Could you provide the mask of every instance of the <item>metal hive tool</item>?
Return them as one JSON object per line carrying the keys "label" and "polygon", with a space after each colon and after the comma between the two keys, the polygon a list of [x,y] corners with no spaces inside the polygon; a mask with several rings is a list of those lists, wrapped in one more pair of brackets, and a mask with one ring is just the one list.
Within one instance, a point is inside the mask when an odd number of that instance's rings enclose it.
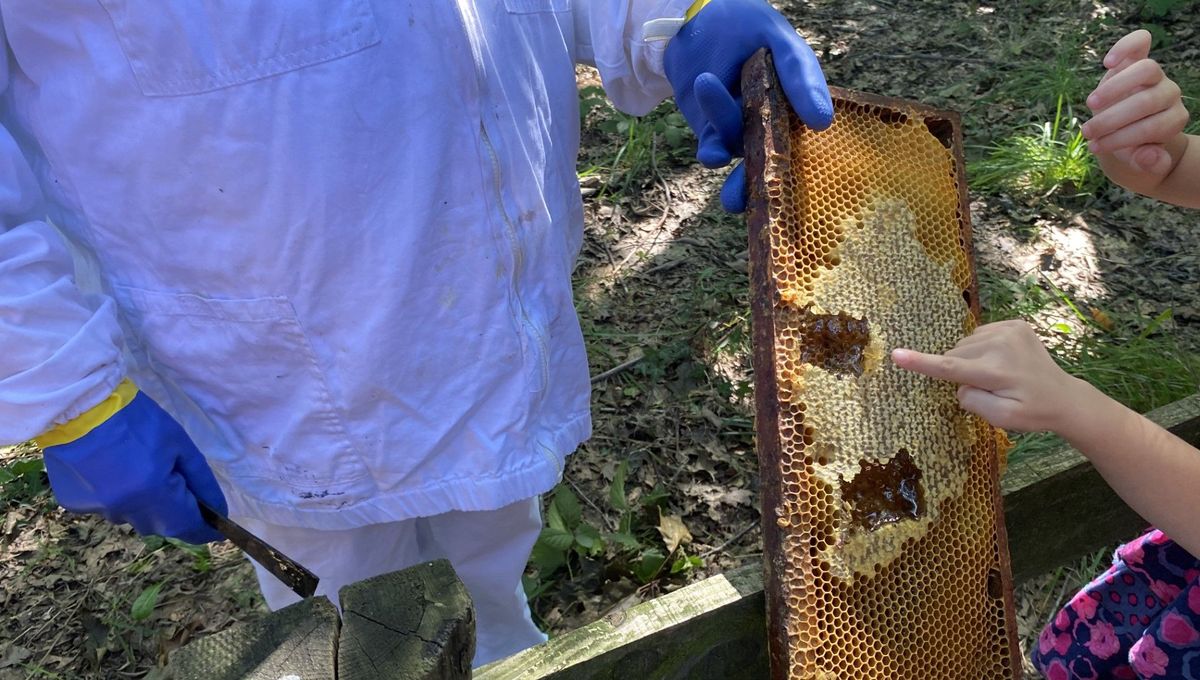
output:
{"label": "metal hive tool", "polygon": [[1007,680],[1020,677],[1009,562],[998,478],[1005,441],[1003,434],[957,406],[954,386],[900,370],[887,356],[895,346],[943,353],[977,326],[979,313],[958,116],[911,102],[834,89],[835,123],[819,133],[800,124],[775,80],[769,59],[760,54],[745,68],[744,79],[758,446],[761,471],[769,637],[773,678],[813,680]]}

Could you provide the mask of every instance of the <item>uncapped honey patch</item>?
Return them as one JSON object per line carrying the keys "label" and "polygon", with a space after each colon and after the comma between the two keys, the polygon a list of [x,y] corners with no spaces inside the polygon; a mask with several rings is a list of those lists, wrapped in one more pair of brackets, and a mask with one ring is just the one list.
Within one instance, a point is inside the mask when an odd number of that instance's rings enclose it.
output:
{"label": "uncapped honey patch", "polygon": [[1018,677],[1010,578],[999,505],[997,430],[957,406],[956,386],[897,368],[888,358],[897,346],[941,354],[977,326],[971,303],[975,294],[960,164],[950,122],[917,105],[847,93],[835,96],[835,124],[823,131],[810,131],[789,114],[776,120],[767,110],[769,147],[755,186],[766,248],[752,251],[755,276],[766,277],[766,285],[756,287],[756,323],[771,323],[769,347],[756,347],[756,371],[768,360],[772,378],[768,428],[778,450],[760,456],[761,464],[779,466],[764,478],[777,486],[763,492],[772,526],[768,601],[782,603],[771,619],[783,626],[783,636],[773,638],[773,658],[785,660],[787,678],[966,680]]}

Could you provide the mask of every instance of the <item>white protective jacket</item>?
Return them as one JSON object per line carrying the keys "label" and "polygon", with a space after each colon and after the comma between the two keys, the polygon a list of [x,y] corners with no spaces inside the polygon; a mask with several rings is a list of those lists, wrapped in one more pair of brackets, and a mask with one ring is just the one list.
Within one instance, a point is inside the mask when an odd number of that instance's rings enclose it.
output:
{"label": "white protective jacket", "polygon": [[0,1],[5,47],[0,148],[0,444],[31,438],[97,404],[127,375],[181,422],[214,467],[234,514],[286,525],[338,529],[457,510],[493,509],[550,489],[560,476],[564,459],[590,432],[588,371],[569,281],[584,226],[575,168],[580,122],[573,64],[594,62],[618,107],[641,114],[671,93],[660,66],[664,43],[643,40],[643,21],[682,16],[691,0],[307,0],[300,2],[78,0]]}

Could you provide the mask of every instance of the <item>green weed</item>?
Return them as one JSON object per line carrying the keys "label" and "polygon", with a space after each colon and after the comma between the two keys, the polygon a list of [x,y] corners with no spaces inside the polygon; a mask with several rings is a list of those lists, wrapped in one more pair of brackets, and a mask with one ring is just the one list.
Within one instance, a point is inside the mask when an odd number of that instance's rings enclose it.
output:
{"label": "green weed", "polygon": [[[1200,385],[1200,357],[1181,348],[1171,335],[1161,332],[1161,327],[1170,317],[1169,311],[1151,320],[1139,329],[1136,324],[1128,323],[1111,331],[1098,330],[1065,332],[1067,327],[1057,324],[1049,329],[1043,329],[1051,355],[1065,372],[1088,382],[1113,399],[1138,412],[1144,413],[1195,393]],[[1034,457],[1061,448],[1065,444],[1059,437],[1045,433],[1026,433],[1014,437],[1010,461]]]}
{"label": "green weed", "polygon": [[1031,318],[1054,305],[1056,298],[1041,286],[1038,279],[1034,277],[1027,277],[1017,280],[998,275],[986,269],[979,269],[979,286],[983,321],[987,323],[1016,318]]}
{"label": "green weed", "polygon": [[608,510],[618,516],[614,530],[605,531],[585,519],[579,499],[569,487],[560,484],[554,491],[546,512],[546,524],[534,546],[523,582],[528,599],[534,600],[557,583],[565,571],[567,580],[574,579],[584,561],[600,565],[608,578],[629,578],[640,584],[647,584],[666,575],[684,574],[705,564],[700,557],[687,554],[682,545],[673,546],[669,551],[660,546],[661,509],[668,496],[665,490],[659,488],[644,496],[636,503],[630,503],[626,491],[627,464],[623,462],[616,471],[608,492]]}
{"label": "green weed", "polygon": [[601,87],[590,86],[579,89],[581,119],[586,128],[604,138],[582,150],[597,149],[601,152],[580,158],[578,175],[583,178],[595,175],[602,179],[600,197],[615,197],[629,194],[643,188],[657,174],[659,162],[688,163],[694,153],[695,140],[685,120],[671,102],[665,102],[643,117],[632,116],[613,109]]}
{"label": "green weed", "polygon": [[11,506],[29,503],[49,489],[43,461],[40,454],[11,460],[0,465],[0,504]]}
{"label": "green weed", "polygon": [[1173,14],[1182,10],[1189,9],[1196,4],[1196,0],[1143,0],[1139,5],[1137,12],[1140,17],[1144,19],[1161,19],[1169,17]]}
{"label": "green weed", "polygon": [[1027,114],[1044,115],[1046,104],[1062,97],[1069,106],[1082,105],[1086,96],[1095,86],[1099,79],[1098,70],[1080,66],[1086,63],[1084,37],[1089,31],[1078,30],[1052,37],[1048,43],[1054,46],[1054,53],[1046,59],[1045,50],[1047,36],[1040,30],[1020,35],[1009,44],[1007,51],[1011,54],[1013,66],[1000,74],[995,88],[988,99],[1016,106]]}
{"label": "green weed", "polygon": [[1172,63],[1164,63],[1163,67],[1168,75],[1180,88],[1183,101],[1191,116],[1185,131],[1190,134],[1200,134],[1200,69],[1195,66],[1194,62],[1177,61]]}
{"label": "green weed", "polygon": [[1044,197],[1057,193],[1068,195],[1092,194],[1099,186],[1101,176],[1080,130],[1077,119],[1064,117],[1064,97],[1060,95],[1054,121],[1036,125],[1037,134],[1016,135],[991,145],[987,157],[967,164],[972,188],[991,193],[1009,192],[1020,195],[1035,195]]}
{"label": "green weed", "polygon": [[1092,384],[1111,397],[1138,412],[1145,412],[1195,393],[1200,382],[1200,357],[1182,349],[1170,334],[1160,332],[1163,324],[1171,318],[1169,309],[1140,328],[1132,324],[1104,333],[1071,333],[1063,336],[1058,344],[1052,347],[1052,353],[1065,371]]}
{"label": "green weed", "polygon": [[22,664],[22,670],[26,673],[28,678],[48,678],[54,680],[60,680],[65,677],[46,669],[38,665],[28,664]]}
{"label": "green weed", "polygon": [[175,538],[151,535],[141,537],[146,550],[134,564],[131,568],[145,561],[147,568],[150,563],[150,557],[156,553],[170,549],[181,551],[191,556],[193,560],[192,567],[195,572],[204,573],[210,571],[212,567],[212,557],[208,545],[194,545]]}

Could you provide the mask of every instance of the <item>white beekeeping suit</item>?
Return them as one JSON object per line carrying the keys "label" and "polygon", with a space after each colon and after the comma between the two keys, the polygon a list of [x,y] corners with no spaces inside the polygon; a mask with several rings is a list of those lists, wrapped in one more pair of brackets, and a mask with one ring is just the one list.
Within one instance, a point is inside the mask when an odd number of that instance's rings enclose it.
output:
{"label": "white beekeeping suit", "polygon": [[[507,572],[493,575],[511,593],[540,522],[532,498],[554,486],[567,456],[589,433],[587,364],[571,297],[570,275],[582,236],[582,212],[575,171],[579,121],[573,64],[596,62],[618,107],[643,113],[671,92],[661,67],[661,45],[640,40],[645,19],[682,15],[690,1],[499,0],[475,3],[328,0],[301,3],[70,1],[1,4],[8,54],[3,106],[0,260],[0,441],[15,442],[35,436],[90,409],[128,377],[179,421],[210,463],[229,502],[230,513],[308,561],[331,589],[389,561],[414,562],[423,557],[414,532],[365,541],[355,530],[459,511],[506,511],[487,539],[514,539]],[[73,283],[69,244],[97,264],[100,292],[85,295]],[[480,660],[524,646],[537,634],[530,626],[489,649],[482,610]],[[431,542],[452,545],[467,528],[441,529]],[[321,529],[318,551],[304,549],[304,529]],[[277,607],[287,597],[266,579],[268,599]],[[491,588],[485,575],[472,590]]]}

